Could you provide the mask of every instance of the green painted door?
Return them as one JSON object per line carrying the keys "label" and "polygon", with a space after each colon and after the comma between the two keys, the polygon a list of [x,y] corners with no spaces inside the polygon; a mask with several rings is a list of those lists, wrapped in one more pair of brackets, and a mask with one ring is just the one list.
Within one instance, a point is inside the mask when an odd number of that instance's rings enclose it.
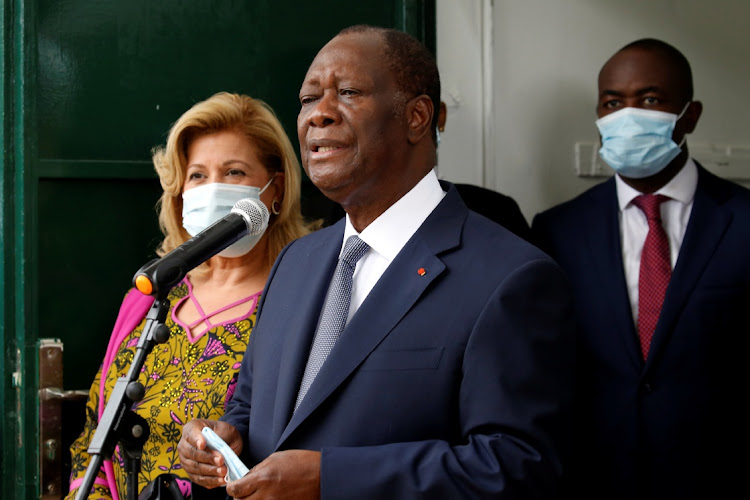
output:
{"label": "green painted door", "polygon": [[[0,361],[0,442],[3,498],[59,498],[66,485],[43,484],[39,467],[54,451],[39,452],[39,339],[60,339],[64,346],[63,390],[87,390],[102,358],[117,309],[135,271],[153,256],[159,237],[155,207],[161,189],[150,163],[150,148],[163,143],[171,123],[192,104],[222,90],[245,93],[265,100],[275,109],[292,140],[296,143],[297,92],[305,71],[318,49],[342,27],[358,23],[397,27],[412,33],[434,48],[434,0],[389,0],[360,2],[273,0],[4,0],[0,15],[2,19],[0,77],[3,84],[0,100],[2,156],[0,160],[0,257],[0,339],[3,349]],[[324,215],[318,191],[307,180],[303,186],[304,208],[310,217]],[[63,420],[64,435],[76,435],[82,426],[70,414]]]}

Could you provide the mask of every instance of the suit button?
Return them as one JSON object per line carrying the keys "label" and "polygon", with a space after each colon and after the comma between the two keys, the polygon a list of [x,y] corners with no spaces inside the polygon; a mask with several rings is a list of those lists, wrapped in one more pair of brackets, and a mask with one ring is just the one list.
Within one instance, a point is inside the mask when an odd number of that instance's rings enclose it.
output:
{"label": "suit button", "polygon": [[650,393],[652,392],[652,388],[650,384],[650,383],[647,382],[642,384],[643,391],[646,393]]}

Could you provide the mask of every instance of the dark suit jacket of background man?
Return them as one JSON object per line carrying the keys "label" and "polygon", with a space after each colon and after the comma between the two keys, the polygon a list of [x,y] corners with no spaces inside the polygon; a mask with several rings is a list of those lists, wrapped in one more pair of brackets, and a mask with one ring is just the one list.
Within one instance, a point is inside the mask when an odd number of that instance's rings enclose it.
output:
{"label": "dark suit jacket of background man", "polygon": [[750,333],[750,191],[717,177],[698,165],[699,175],[692,211],[645,365],[641,358],[624,276],[615,181],[614,177],[571,200],[538,215],[532,222],[533,239],[561,265],[571,280],[580,327],[578,331],[578,395],[575,484],[576,494],[591,493],[583,498],[721,498],[717,494],[746,475],[737,476],[738,463],[747,463],[747,458],[735,459],[732,450],[746,454],[747,420],[738,408],[743,406],[748,387],[746,340]]}
{"label": "dark suit jacket of background man", "polygon": [[511,197],[490,189],[470,184],[455,184],[456,188],[468,207],[472,210],[489,218],[527,241],[530,241],[530,228],[516,201]]}
{"label": "dark suit jacket of background man", "polygon": [[446,196],[395,258],[347,326],[294,416],[292,411],[321,308],[342,243],[344,220],[291,243],[276,261],[262,298],[258,320],[240,373],[238,386],[223,420],[235,425],[245,440],[243,458],[250,468],[274,451],[288,449],[322,450],[321,491],[323,498],[385,499],[414,498],[418,490],[438,498],[499,498],[528,498],[551,498],[560,469],[560,445],[569,430],[560,422],[571,404],[574,373],[573,311],[566,276],[547,256],[498,225],[468,210],[453,186],[443,183]]}
{"label": "dark suit jacket of background man", "polygon": [[[511,197],[490,189],[470,184],[460,184],[456,183],[455,186],[459,194],[469,208],[501,225],[523,239],[530,241],[530,227],[516,201]],[[325,225],[331,225],[346,215],[340,205],[326,198],[315,187],[306,198],[306,215],[312,218],[322,218]]]}

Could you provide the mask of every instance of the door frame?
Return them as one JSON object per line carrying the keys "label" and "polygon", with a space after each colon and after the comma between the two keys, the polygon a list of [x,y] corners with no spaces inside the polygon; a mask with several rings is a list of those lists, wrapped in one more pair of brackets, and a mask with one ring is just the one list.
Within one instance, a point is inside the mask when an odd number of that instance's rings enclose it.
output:
{"label": "door frame", "polygon": [[30,167],[36,146],[34,119],[33,99],[29,97],[34,88],[36,53],[34,2],[29,0],[10,0],[3,3],[1,12],[0,37],[3,57],[0,63],[0,80],[3,86],[0,95],[0,112],[2,116],[1,141],[4,153],[0,159],[0,225],[3,237],[0,253],[2,258],[0,264],[0,341],[3,347],[3,362],[0,366],[0,409],[2,413],[2,456],[0,460],[3,471],[2,494],[4,498],[38,498],[38,464],[39,454],[36,448],[38,431],[37,392],[36,330],[32,313],[35,295],[33,271],[35,259],[36,224],[33,207],[36,193]]}

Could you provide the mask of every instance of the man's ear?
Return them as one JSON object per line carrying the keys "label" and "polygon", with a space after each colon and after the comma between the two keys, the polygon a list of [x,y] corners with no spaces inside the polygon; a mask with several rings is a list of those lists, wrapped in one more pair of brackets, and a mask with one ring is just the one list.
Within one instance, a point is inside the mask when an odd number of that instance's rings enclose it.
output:
{"label": "man's ear", "polygon": [[445,129],[445,125],[447,118],[447,107],[444,101],[440,101],[438,116],[438,122],[437,124],[439,132],[443,133]]}
{"label": "man's ear", "polygon": [[410,144],[416,144],[422,140],[426,134],[432,134],[432,122],[435,110],[432,101],[428,96],[423,94],[414,98],[407,103],[406,110],[407,124],[408,128],[407,137]]}
{"label": "man's ear", "polygon": [[701,101],[692,101],[688,106],[684,114],[683,118],[685,121],[685,133],[688,134],[693,132],[697,125],[699,119],[702,113],[703,107]]}

